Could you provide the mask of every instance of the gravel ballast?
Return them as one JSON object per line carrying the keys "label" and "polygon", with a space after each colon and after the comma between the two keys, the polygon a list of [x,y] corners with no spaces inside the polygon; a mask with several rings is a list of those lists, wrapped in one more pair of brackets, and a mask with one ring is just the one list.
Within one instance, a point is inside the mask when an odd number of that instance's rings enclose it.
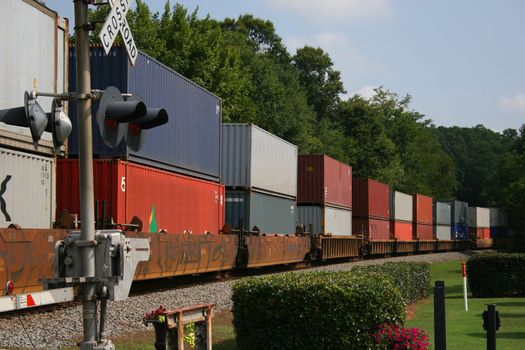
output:
{"label": "gravel ballast", "polygon": [[[206,303],[214,303],[216,310],[231,310],[231,286],[234,280],[227,280],[157,292],[134,296],[122,301],[108,303],[108,321],[106,327],[109,339],[123,336],[127,334],[149,330],[142,322],[143,315],[163,304],[168,309],[173,309]],[[0,319],[0,348],[21,348],[56,349],[75,346],[75,342],[81,338],[82,330],[82,306],[73,306],[47,312],[31,313],[23,314],[17,317]],[[407,256],[384,259],[377,259],[328,265],[293,271],[298,273],[315,270],[336,271],[348,270],[357,265],[381,264],[386,261],[415,261],[440,262],[458,259],[465,259],[474,253],[467,251]]]}

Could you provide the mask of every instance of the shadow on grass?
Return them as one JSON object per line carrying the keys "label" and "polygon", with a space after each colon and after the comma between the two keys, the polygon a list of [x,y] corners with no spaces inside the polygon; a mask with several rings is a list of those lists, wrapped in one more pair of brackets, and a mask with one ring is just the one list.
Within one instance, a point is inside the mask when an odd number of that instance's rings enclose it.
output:
{"label": "shadow on grass", "polygon": [[525,313],[514,313],[512,314],[500,313],[500,317],[503,319],[508,318],[521,318],[525,319]]}
{"label": "shadow on grass", "polygon": [[218,342],[213,345],[213,349],[216,350],[234,350],[238,349],[237,346],[236,341],[233,339],[228,339],[230,340],[226,340],[219,342]]}
{"label": "shadow on grass", "polygon": [[[525,339],[525,332],[497,332],[496,335],[496,339]],[[467,333],[467,335],[471,337],[482,338],[486,338],[487,336],[485,332],[479,332],[474,333]]]}
{"label": "shadow on grass", "polygon": [[517,301],[515,302],[502,302],[496,303],[496,306],[506,306],[517,307],[521,307],[525,306],[525,301]]}

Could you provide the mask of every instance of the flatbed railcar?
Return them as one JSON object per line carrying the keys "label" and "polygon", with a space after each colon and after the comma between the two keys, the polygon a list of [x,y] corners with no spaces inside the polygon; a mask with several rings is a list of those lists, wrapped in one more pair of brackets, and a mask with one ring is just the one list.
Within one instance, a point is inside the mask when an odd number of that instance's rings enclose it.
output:
{"label": "flatbed railcar", "polygon": [[[227,230],[219,234],[210,234],[194,235],[188,233],[180,234],[146,233],[130,231],[124,233],[130,237],[146,238],[150,241],[151,253],[149,261],[139,263],[135,276],[136,281],[232,270],[243,268],[251,268],[300,263],[312,263],[342,259],[360,259],[368,257],[386,257],[401,254],[428,253],[472,249],[472,241],[437,240],[417,241],[385,240],[381,241],[367,241],[361,237],[351,236],[327,236],[264,234],[251,231],[242,232]],[[28,295],[36,297],[43,289],[41,282],[43,278],[53,277],[55,269],[55,247],[57,242],[68,236],[70,231],[65,229],[36,229],[0,228],[0,285],[5,286],[4,296],[0,296],[0,312],[12,310],[18,299],[26,300]],[[2,309],[2,301],[10,297],[12,305],[7,309]],[[488,242],[484,242],[483,247],[492,246]],[[39,306],[37,301],[31,306]],[[56,300],[64,301],[63,297]],[[53,303],[52,297],[48,303]],[[18,308],[29,306],[25,304]]]}

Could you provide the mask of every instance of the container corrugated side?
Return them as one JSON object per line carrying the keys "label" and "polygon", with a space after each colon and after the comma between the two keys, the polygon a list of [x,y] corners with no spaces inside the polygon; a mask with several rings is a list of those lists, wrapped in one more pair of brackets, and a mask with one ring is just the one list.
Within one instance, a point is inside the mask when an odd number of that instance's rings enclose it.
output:
{"label": "container corrugated side", "polygon": [[[93,153],[101,157],[119,157],[143,164],[218,182],[220,176],[221,138],[221,99],[214,95],[143,53],[139,52],[135,66],[130,66],[124,48],[115,46],[107,57],[102,48],[91,48],[90,54],[92,89],[103,89],[111,85],[115,86],[123,92],[141,95],[147,107],[161,107],[167,110],[170,121],[165,125],[145,131],[145,143],[141,150],[136,152],[127,149],[124,141],[114,149],[107,147],[101,137],[95,118],[93,118]],[[76,105],[71,103],[70,113],[73,123],[73,129],[69,142],[69,152],[74,155],[78,154],[76,116]],[[75,74],[70,74],[70,87],[73,92],[76,88]],[[75,67],[75,52],[70,50],[70,67]],[[94,106],[92,115],[96,115],[97,108]]]}
{"label": "container corrugated side", "polygon": [[305,230],[314,234],[345,235],[352,235],[352,211],[328,206],[298,206],[298,224],[305,225]]}
{"label": "container corrugated side", "polygon": [[392,220],[390,225],[391,229],[391,235],[399,240],[407,241],[408,240],[413,240],[413,228],[412,223],[401,221]]}
{"label": "container corrugated side", "polygon": [[5,146],[12,149],[48,156],[54,156],[55,151],[54,150],[53,142],[51,133],[47,132],[43,133],[38,143],[35,146],[29,128],[10,125],[0,122],[0,146]]}
{"label": "container corrugated side", "polygon": [[390,220],[386,219],[365,218],[361,217],[356,217],[354,216],[352,220],[352,231],[354,235],[360,235],[364,236],[367,240],[387,240],[391,238]]}
{"label": "container corrugated side", "polygon": [[467,224],[468,208],[468,203],[466,202],[455,200],[451,200],[453,201],[442,201],[451,205],[451,216],[452,224]]}
{"label": "container corrugated side", "polygon": [[437,201],[433,203],[434,215],[434,219],[436,224],[439,225],[443,225],[450,226],[451,224],[451,204],[449,203]]}
{"label": "container corrugated side", "polygon": [[412,196],[408,194],[397,191],[390,191],[390,211],[392,220],[400,221],[413,222],[413,203]]}
{"label": "container corrugated side", "polygon": [[389,189],[388,185],[385,184],[372,179],[362,178],[353,178],[352,195],[353,199],[352,208],[354,217],[366,217],[390,219]]}
{"label": "container corrugated side", "polygon": [[[105,200],[107,204],[107,216],[112,217],[115,222],[126,224],[136,215],[143,223],[143,231],[157,232],[164,229],[169,233],[182,233],[186,231],[198,234],[209,232],[217,234],[224,224],[224,187],[217,183],[189,177],[134,163],[118,160],[94,160],[94,184],[95,200],[99,202],[99,210],[102,211],[102,204]],[[72,213],[79,213],[78,160],[74,159],[58,160],[58,210],[67,209]]]}
{"label": "container corrugated side", "polygon": [[489,208],[490,212],[490,227],[498,227],[500,222],[500,211],[502,211],[498,208]]}
{"label": "container corrugated side", "polygon": [[254,125],[248,124],[223,124],[223,133],[222,174],[221,181],[228,187],[252,188],[260,191],[283,195],[295,198],[297,194],[297,164],[298,152],[296,146]]}
{"label": "container corrugated side", "polygon": [[262,233],[268,233],[291,234],[295,233],[295,226],[297,213],[295,200],[254,191],[236,190],[226,190],[226,223],[235,228],[239,228],[239,219],[242,218],[246,229],[251,229],[256,225]]}
{"label": "container corrugated side", "polygon": [[432,224],[433,222],[432,198],[421,194],[413,194],[413,218],[414,222],[424,224]]}
{"label": "container corrugated side", "polygon": [[344,208],[352,208],[352,167],[325,155],[299,155],[298,166],[298,203],[306,204],[338,206]]}
{"label": "container corrugated side", "polygon": [[435,238],[439,240],[450,240],[451,238],[451,226],[449,225],[436,225],[434,226],[435,234]]}
{"label": "container corrugated side", "polygon": [[476,228],[490,228],[490,211],[488,208],[476,207],[468,207],[468,226]]}
{"label": "container corrugated side", "polygon": [[3,205],[0,211],[0,227],[6,227],[12,224],[17,224],[24,228],[51,228],[55,218],[56,188],[56,178],[55,159],[12,150],[0,147],[0,197]]}
{"label": "container corrugated side", "polygon": [[434,238],[433,235],[433,225],[431,224],[414,223],[413,226],[413,239],[426,240],[431,240]]}
{"label": "container corrugated side", "polygon": [[460,224],[456,223],[451,225],[451,238],[453,239],[457,239],[464,240],[468,239],[468,228],[467,224]]}
{"label": "container corrugated side", "polygon": [[[2,36],[0,43],[0,109],[22,106],[24,102],[24,92],[33,90],[62,93],[67,91],[67,80],[65,62],[67,58],[68,34],[69,30],[67,19],[62,18],[55,12],[35,1],[4,0],[0,2],[0,32]],[[48,98],[39,99],[39,103],[45,111],[50,111],[52,99]]]}

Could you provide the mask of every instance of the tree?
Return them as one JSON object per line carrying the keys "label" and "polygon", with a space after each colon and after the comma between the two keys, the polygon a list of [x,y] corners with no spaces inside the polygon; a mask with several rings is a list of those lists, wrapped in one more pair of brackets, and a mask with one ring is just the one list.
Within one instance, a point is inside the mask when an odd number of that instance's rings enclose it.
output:
{"label": "tree", "polygon": [[333,68],[333,63],[329,55],[320,48],[315,48],[306,46],[297,50],[293,60],[293,64],[299,72],[299,79],[307,94],[308,102],[317,114],[318,120],[333,117],[337,110],[337,106],[340,101],[339,95],[346,92],[340,77],[340,72]]}

